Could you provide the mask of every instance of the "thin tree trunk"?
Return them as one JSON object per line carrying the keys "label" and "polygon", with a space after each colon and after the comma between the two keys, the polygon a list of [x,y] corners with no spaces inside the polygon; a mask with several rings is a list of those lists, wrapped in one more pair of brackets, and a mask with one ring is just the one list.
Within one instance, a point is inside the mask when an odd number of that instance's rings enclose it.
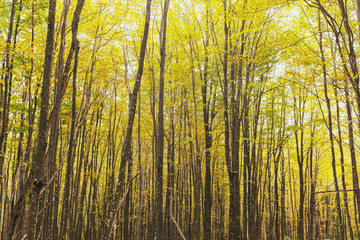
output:
{"label": "thin tree trunk", "polygon": [[165,74],[166,52],[166,38],[167,20],[167,16],[170,0],[164,0],[162,7],[162,13],[160,33],[160,68],[159,89],[158,116],[157,121],[155,145],[156,166],[155,171],[156,176],[155,179],[155,198],[154,221],[156,230],[155,235],[156,239],[162,240],[164,238],[163,233],[163,165],[164,143],[164,90]]}
{"label": "thin tree trunk", "polygon": [[340,152],[340,156],[341,170],[342,175],[341,175],[344,198],[345,212],[348,224],[348,230],[350,234],[350,239],[352,240],[354,239],[354,235],[352,227],[351,219],[348,202],[348,197],[346,184],[345,177],[346,176],[345,169],[344,164],[345,166],[344,157],[344,153],[342,140],[342,136],[340,122],[340,109],[339,105],[337,92],[337,88],[334,88],[336,103],[337,120],[338,136],[338,143]]}
{"label": "thin tree trunk", "polygon": [[285,202],[286,196],[286,183],[285,164],[285,160],[284,156],[282,156],[281,161],[281,170],[280,168],[281,176],[281,197],[280,195],[281,201],[280,199],[281,205],[281,218],[280,222],[281,226],[280,227],[281,235],[281,239],[285,239],[284,238],[287,234],[287,226],[286,222],[287,219]]}
{"label": "thin tree trunk", "polygon": [[200,196],[202,186],[201,167],[200,150],[198,136],[198,122],[197,107],[195,89],[196,87],[195,82],[195,78],[194,53],[194,47],[192,41],[190,41],[191,63],[191,70],[192,88],[192,92],[194,108],[194,127],[195,133],[194,131],[195,139],[195,161],[193,166],[194,168],[194,199],[195,203],[194,212],[194,226],[195,232],[194,239],[200,239],[201,231],[200,217],[201,213]]}
{"label": "thin tree trunk", "polygon": [[[203,78],[204,85],[201,87],[202,93],[203,115],[204,126],[205,134],[205,177],[204,200],[204,210],[203,223],[204,239],[212,239],[212,215],[211,217],[212,209],[212,202],[211,169],[211,152],[212,144],[213,140],[211,132],[210,117],[210,112],[211,92],[208,100],[208,85],[209,80],[208,73],[209,55],[208,57],[209,36],[208,25],[206,31],[205,50],[205,62]],[[208,24],[210,11],[210,3],[208,0],[207,11],[207,24]]]}
{"label": "thin tree trunk", "polygon": [[[12,72],[13,66],[13,57],[11,57],[11,50],[15,51],[16,42],[16,38],[17,32],[13,33],[14,23],[17,4],[17,0],[13,0],[11,6],[11,11],[10,16],[9,27],[7,35],[5,57],[5,68],[4,70],[5,74],[3,78],[4,86],[4,93],[0,95],[0,103],[2,99],[2,107],[0,141],[0,181],[1,185],[0,190],[0,206],[3,206],[3,191],[5,194],[5,200],[7,193],[5,190],[7,188],[9,177],[9,175],[3,173],[3,167],[5,160],[5,155],[7,148],[7,143],[9,123],[10,106],[11,102],[12,88],[12,80],[13,76]],[[6,219],[6,215],[2,218],[2,211],[0,211],[0,228],[5,229]],[[11,49],[11,45],[13,34],[14,36],[14,40],[13,49]],[[6,200],[4,203],[4,214],[6,214]],[[0,237],[3,238],[6,231],[2,231]],[[10,225],[10,228],[15,228],[15,225]],[[4,175],[8,176],[4,180]],[[3,221],[1,225],[1,220]],[[3,84],[0,85],[3,86]]]}
{"label": "thin tree trunk", "polygon": [[[61,38],[60,43],[59,52],[57,58],[55,73],[54,96],[53,103],[54,103],[58,95],[63,72],[64,64],[65,47],[67,19],[70,1],[64,1],[63,6],[64,4],[63,10],[61,15],[60,38]],[[59,113],[55,117],[53,125],[51,126],[50,133],[48,153],[49,155],[48,161],[46,161],[47,168],[46,170],[48,171],[47,176],[52,176],[56,172],[57,162],[57,151],[58,145],[60,124]],[[56,195],[53,199],[53,195],[56,189],[60,189],[61,183],[56,180],[56,183],[49,186],[48,196],[49,206],[46,210],[48,213],[47,217],[49,222],[57,224],[50,224],[54,227],[48,230],[51,232],[48,234],[47,239],[52,239],[54,236],[59,237],[58,224],[57,225],[58,217],[58,211],[60,196]],[[54,214],[54,217],[51,216]]]}
{"label": "thin tree trunk", "polygon": [[120,199],[124,183],[125,177],[125,171],[127,162],[132,158],[131,147],[132,133],[134,121],[136,110],[137,96],[140,88],[141,80],[144,68],[144,63],[150,22],[151,4],[152,0],[147,0],[146,9],[145,23],[140,53],[138,70],[136,76],[135,84],[132,92],[131,97],[129,104],[129,110],[128,121],[125,138],[122,149],[121,155],[121,159],[119,177],[118,182],[116,186],[116,191],[113,197],[112,203],[110,207],[109,215],[106,220],[104,232],[102,235],[102,239],[110,239],[112,232],[113,227],[118,213],[117,210],[118,203]]}
{"label": "thin tree trunk", "polygon": [[[11,86],[12,70],[12,66],[10,56],[10,51],[13,33],[15,15],[17,3],[17,0],[13,0],[12,3],[11,12],[8,31],[7,36],[6,44],[7,44],[5,64],[4,88],[4,95],[0,97],[2,97],[3,104],[2,118],[0,138],[0,182],[2,182],[3,176],[3,166],[5,157],[4,157],[6,149],[6,142],[8,134],[8,126],[9,116],[10,102],[9,102],[11,95]],[[2,203],[2,199],[3,183],[0,190],[0,206]],[[0,217],[1,220],[1,214]]]}
{"label": "thin tree trunk", "polygon": [[[302,127],[299,131],[300,131],[300,138],[299,136],[298,130],[295,130],[296,151],[297,155],[297,159],[299,171],[299,180],[300,184],[299,189],[299,198],[298,219],[297,232],[299,240],[305,240],[304,217],[305,192],[304,169],[304,130]],[[294,108],[300,110],[294,110],[294,116],[295,126],[304,127],[304,114],[305,102],[307,101],[300,96],[298,102],[296,96],[294,94]]]}
{"label": "thin tree trunk", "polygon": [[[37,149],[33,160],[29,178],[28,179],[26,189],[28,189],[33,182],[36,183],[40,181],[44,181],[43,176],[44,157],[45,155],[48,135],[47,128],[48,113],[49,101],[50,79],[51,79],[54,42],[55,21],[56,9],[56,0],[50,0],[48,22],[48,27],[46,43],[45,56],[44,71],[42,87],[41,94],[41,101],[39,125],[37,145]],[[28,217],[27,232],[27,236],[29,240],[35,240],[36,232],[37,210],[37,206],[39,194],[41,189],[41,184],[40,188],[33,185],[32,190],[32,194],[30,200],[30,208]],[[24,191],[25,197],[28,191]]]}
{"label": "thin tree trunk", "polygon": [[349,138],[349,146],[352,169],[352,175],[354,194],[355,195],[354,200],[354,205],[356,205],[358,214],[360,217],[360,199],[359,194],[360,196],[358,177],[357,163],[355,151],[354,135],[353,126],[353,122],[351,106],[348,87],[346,82],[345,85],[345,94],[346,108],[348,124],[347,123]]}
{"label": "thin tree trunk", "polygon": [[332,120],[331,105],[330,100],[328,95],[327,84],[327,74],[325,62],[325,58],[323,50],[323,37],[321,28],[320,11],[319,14],[318,18],[319,26],[319,44],[321,56],[322,66],[323,79],[324,91],[326,103],[328,114],[328,123],[329,137],[331,150],[333,175],[336,193],[336,204],[337,208],[338,220],[340,231],[340,236],[337,236],[341,239],[344,239],[345,230],[344,229],[342,217],[342,212],[340,198],[338,182],[337,176],[336,165],[336,160],[334,144],[333,135],[333,127]]}
{"label": "thin tree trunk", "polygon": [[[310,188],[309,209],[309,214],[308,235],[308,239],[313,240],[314,238],[314,224],[316,213],[316,208],[315,210],[316,204],[316,198],[315,194],[316,184],[316,177],[317,175],[314,169],[314,165],[313,161],[314,157],[314,135],[316,126],[314,122],[311,132],[310,147],[309,152],[310,150],[309,162],[309,168],[310,184]],[[311,121],[313,117],[311,114]]]}
{"label": "thin tree trunk", "polygon": [[67,157],[67,165],[65,177],[65,185],[63,197],[62,217],[61,220],[60,239],[66,239],[67,235],[71,236],[72,232],[67,231],[73,227],[72,226],[68,229],[69,214],[71,210],[70,203],[71,198],[70,187],[70,182],[73,176],[73,167],[74,159],[76,144],[75,134],[76,128],[75,124],[76,118],[76,86],[77,68],[78,64],[79,46],[76,46],[75,53],[73,76],[72,100],[72,111],[71,126],[69,144],[69,149]]}
{"label": "thin tree trunk", "polygon": [[[224,10],[224,28],[225,40],[223,62],[223,95],[224,111],[225,133],[225,157],[227,168],[230,185],[229,188],[230,192],[229,215],[229,240],[240,239],[240,215],[239,174],[239,170],[238,161],[234,163],[233,159],[234,157],[238,159],[239,156],[233,156],[230,154],[234,153],[230,151],[230,127],[228,95],[228,89],[229,85],[228,80],[228,65],[229,43],[229,34],[228,11],[227,0],[223,0]],[[235,148],[235,152],[239,151]]]}

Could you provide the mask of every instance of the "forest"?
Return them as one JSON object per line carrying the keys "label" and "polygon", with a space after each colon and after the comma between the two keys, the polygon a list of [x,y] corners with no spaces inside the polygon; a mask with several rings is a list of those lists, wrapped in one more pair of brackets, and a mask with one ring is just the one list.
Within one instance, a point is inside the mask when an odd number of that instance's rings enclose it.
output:
{"label": "forest", "polygon": [[0,0],[0,239],[9,240],[109,240],[120,239],[193,240],[228,239],[271,240],[360,239],[360,194],[358,164],[360,156],[360,0],[61,0]]}

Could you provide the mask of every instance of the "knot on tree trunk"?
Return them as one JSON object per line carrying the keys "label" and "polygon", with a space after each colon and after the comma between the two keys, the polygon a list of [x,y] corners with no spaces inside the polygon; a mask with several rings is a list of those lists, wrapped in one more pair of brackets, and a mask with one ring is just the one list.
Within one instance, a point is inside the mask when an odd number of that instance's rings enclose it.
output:
{"label": "knot on tree trunk", "polygon": [[34,179],[33,184],[36,188],[42,189],[44,187],[48,185],[48,182],[43,179],[39,180],[38,179]]}

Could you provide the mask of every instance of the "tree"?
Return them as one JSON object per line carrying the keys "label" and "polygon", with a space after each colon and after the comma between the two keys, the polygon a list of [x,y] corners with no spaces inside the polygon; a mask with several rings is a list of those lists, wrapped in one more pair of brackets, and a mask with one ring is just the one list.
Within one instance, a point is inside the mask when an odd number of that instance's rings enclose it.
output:
{"label": "tree", "polygon": [[125,177],[125,173],[126,165],[132,156],[131,150],[132,134],[134,119],[136,111],[137,97],[140,87],[142,75],[144,70],[144,63],[148,36],[150,23],[151,4],[151,0],[147,0],[146,9],[145,23],[139,59],[139,64],[136,76],[135,84],[133,89],[129,103],[129,107],[128,122],[126,130],[125,141],[124,141],[121,153],[121,162],[118,182],[116,186],[116,191],[114,195],[111,207],[107,218],[103,236],[105,240],[106,239],[111,239],[112,231],[117,214],[121,205],[119,203],[121,195],[123,191]]}
{"label": "tree", "polygon": [[167,18],[170,0],[165,0],[163,4],[162,11],[161,23],[160,32],[160,67],[159,90],[158,115],[157,120],[156,127],[154,127],[155,133],[155,166],[156,164],[155,170],[156,174],[155,181],[155,196],[154,217],[154,221],[156,228],[155,233],[155,237],[160,240],[163,239],[163,175],[164,141],[164,89],[165,77],[166,47],[166,40]]}

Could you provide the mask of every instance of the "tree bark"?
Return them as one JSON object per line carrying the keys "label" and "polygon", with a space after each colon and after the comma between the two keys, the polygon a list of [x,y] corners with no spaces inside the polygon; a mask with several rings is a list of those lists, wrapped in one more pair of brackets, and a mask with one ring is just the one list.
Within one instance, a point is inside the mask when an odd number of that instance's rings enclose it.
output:
{"label": "tree bark", "polygon": [[[211,217],[212,209],[212,202],[211,169],[211,152],[213,137],[211,133],[212,127],[210,121],[210,116],[211,118],[210,112],[211,92],[208,91],[209,85],[209,75],[208,71],[209,59],[209,54],[208,50],[209,44],[209,33],[208,26],[206,26],[205,54],[205,64],[204,68],[203,80],[204,84],[201,88],[202,94],[203,114],[203,118],[205,134],[205,177],[204,200],[204,210],[203,223],[204,239],[212,239],[212,215]],[[207,9],[207,17],[206,21],[207,25],[209,24],[210,6],[210,2],[208,2]],[[208,100],[209,94],[210,96]]]}
{"label": "tree bark", "polygon": [[[48,112],[49,102],[50,79],[51,79],[54,42],[55,23],[56,7],[56,0],[50,0],[48,20],[48,25],[45,54],[44,71],[41,93],[41,102],[39,124],[38,130],[37,147],[34,158],[32,162],[32,167],[30,171],[30,175],[27,184],[26,188],[27,190],[34,181],[45,181],[43,178],[43,174],[44,158],[46,150],[48,134],[47,129]],[[39,195],[41,189],[40,189],[34,185],[32,187],[32,194],[30,200],[30,208],[28,217],[27,232],[27,236],[29,240],[35,240],[36,234],[37,208],[37,203]],[[25,197],[28,191],[24,191]]]}
{"label": "tree bark", "polygon": [[160,34],[160,67],[159,90],[158,115],[157,122],[155,144],[156,167],[155,172],[156,175],[155,180],[155,196],[154,221],[156,230],[155,235],[156,239],[162,240],[164,238],[163,233],[163,172],[164,138],[164,91],[165,73],[166,51],[166,38],[167,20],[167,16],[170,0],[165,0],[163,3],[162,12]]}
{"label": "tree bark", "polygon": [[[69,144],[69,149],[67,157],[67,165],[65,176],[65,185],[63,197],[63,202],[61,222],[60,239],[66,239],[67,235],[71,236],[72,233],[68,231],[69,213],[71,212],[70,201],[71,200],[70,185],[71,180],[73,177],[73,169],[74,157],[76,145],[75,133],[76,129],[76,82],[78,62],[79,49],[79,45],[77,45],[75,50],[75,54],[73,76],[72,100],[72,109],[71,126]],[[72,228],[72,226],[69,227]]]}

